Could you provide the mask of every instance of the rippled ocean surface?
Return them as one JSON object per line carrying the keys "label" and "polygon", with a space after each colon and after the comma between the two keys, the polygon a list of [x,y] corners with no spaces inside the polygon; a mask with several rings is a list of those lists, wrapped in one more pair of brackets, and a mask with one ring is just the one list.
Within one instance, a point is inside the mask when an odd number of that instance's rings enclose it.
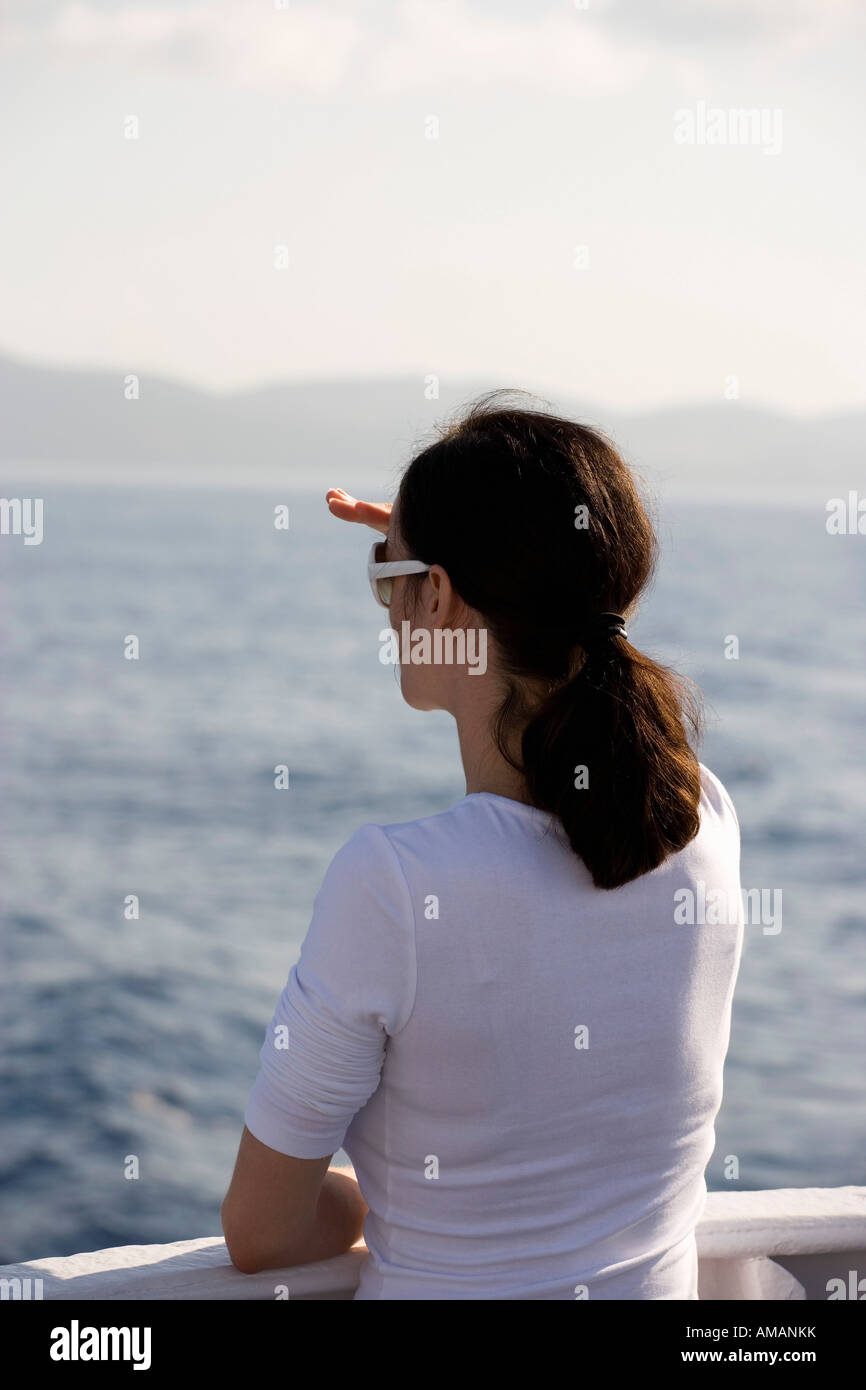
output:
{"label": "rippled ocean surface", "polygon": [[[445,713],[419,714],[402,705],[393,669],[380,664],[378,634],[385,616],[368,595],[365,566],[370,533],[332,520],[320,494],[52,487],[43,490],[45,539],[38,547],[0,536],[0,686],[3,963],[0,1262],[216,1234],[263,1033],[307,926],[313,899],[331,856],[361,823],[400,821],[444,809],[465,794],[453,724]],[[743,831],[743,885],[783,891],[783,927],[777,935],[748,926],[709,1187],[726,1188],[725,1158],[736,1155],[741,1188],[865,1183],[863,1037],[866,1002],[866,673],[866,537],[827,535],[822,510],[680,503],[662,510],[663,563],[632,636],[640,645],[691,674],[705,691],[710,721],[702,755],[734,797]],[[289,504],[290,530],[274,530],[273,506]],[[124,638],[138,636],[140,660],[123,659]],[[273,787],[277,764],[289,766],[289,791]],[[127,1155],[138,1156],[140,1179],[123,1178]],[[123,912],[131,893],[141,900],[137,921]],[[724,656],[729,636],[739,638],[739,659]]]}

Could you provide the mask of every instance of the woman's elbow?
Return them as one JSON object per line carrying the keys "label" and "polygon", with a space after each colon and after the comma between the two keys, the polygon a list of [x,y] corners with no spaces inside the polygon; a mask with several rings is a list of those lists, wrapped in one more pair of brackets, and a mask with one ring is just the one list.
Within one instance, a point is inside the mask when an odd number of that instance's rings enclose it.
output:
{"label": "woman's elbow", "polygon": [[240,1272],[248,1275],[257,1273],[266,1267],[265,1262],[250,1253],[238,1248],[235,1244],[226,1240],[227,1249],[233,1266]]}
{"label": "woman's elbow", "polygon": [[226,1248],[232,1263],[236,1269],[245,1274],[259,1273],[266,1266],[260,1255],[252,1249],[232,1221],[224,1202],[221,1211],[221,1221]]}

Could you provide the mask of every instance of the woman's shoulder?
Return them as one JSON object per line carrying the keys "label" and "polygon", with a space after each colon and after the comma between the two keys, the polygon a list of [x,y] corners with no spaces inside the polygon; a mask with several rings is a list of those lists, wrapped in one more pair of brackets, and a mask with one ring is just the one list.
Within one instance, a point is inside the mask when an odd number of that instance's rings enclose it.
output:
{"label": "woman's shoulder", "polygon": [[402,822],[382,823],[370,821],[364,823],[338,848],[331,862],[329,873],[352,877],[367,874],[373,866],[378,872],[398,869],[401,850],[446,837],[453,828],[453,807],[424,817]]}
{"label": "woman's shoulder", "polygon": [[731,819],[739,832],[739,823],[737,813],[732,799],[727,789],[719,777],[704,764],[700,763],[702,791],[701,800],[703,804],[709,807],[711,814],[722,821]]}
{"label": "woman's shoulder", "polygon": [[[386,823],[368,822],[362,825],[338,851],[331,866],[344,873],[366,872],[372,864],[395,871],[412,862],[430,864],[442,860],[452,864],[464,857],[474,857],[483,841],[489,837],[502,834],[502,827],[492,818],[497,804],[503,801],[497,797],[489,798],[485,795],[468,796],[439,811],[410,820]],[[542,813],[515,803],[503,804],[542,817]]]}

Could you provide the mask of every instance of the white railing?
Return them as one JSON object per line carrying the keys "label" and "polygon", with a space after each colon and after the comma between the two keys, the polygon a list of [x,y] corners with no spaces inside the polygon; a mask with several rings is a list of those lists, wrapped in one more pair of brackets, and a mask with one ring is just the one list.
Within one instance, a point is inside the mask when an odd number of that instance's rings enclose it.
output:
{"label": "white railing", "polygon": [[[710,1193],[697,1233],[699,1260],[699,1298],[707,1300],[824,1300],[831,1298],[866,1299],[866,1187],[824,1188]],[[126,1246],[62,1257],[41,1259],[0,1267],[0,1298],[43,1298],[47,1300],[273,1300],[277,1298],[309,1300],[352,1299],[367,1252],[362,1242],[343,1255],[313,1264],[247,1275],[232,1266],[222,1237],[215,1236],[163,1245]]]}

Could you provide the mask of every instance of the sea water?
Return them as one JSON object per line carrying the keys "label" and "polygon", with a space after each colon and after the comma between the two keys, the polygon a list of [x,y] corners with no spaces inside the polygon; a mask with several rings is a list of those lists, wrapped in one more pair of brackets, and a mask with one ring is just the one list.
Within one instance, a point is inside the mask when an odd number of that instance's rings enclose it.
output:
{"label": "sea water", "polygon": [[[36,546],[11,533],[0,540],[0,803],[4,984],[0,1173],[0,1262],[215,1234],[267,1022],[306,929],[315,893],[333,852],[363,823],[400,821],[446,808],[465,794],[453,723],[445,713],[420,714],[401,703],[395,668],[379,660],[386,611],[374,605],[365,574],[370,532],[337,522],[327,511],[322,493],[54,486],[43,489],[43,540]],[[743,885],[782,896],[782,930],[747,927],[716,1150],[707,1173],[710,1189],[864,1183],[862,1039],[866,984],[865,734],[866,730],[866,536],[828,534],[823,509],[681,502],[661,510],[661,570],[630,635],[638,645],[688,673],[705,691],[709,724],[702,755],[733,795],[743,832]],[[287,507],[288,527],[274,525],[277,507]]]}

